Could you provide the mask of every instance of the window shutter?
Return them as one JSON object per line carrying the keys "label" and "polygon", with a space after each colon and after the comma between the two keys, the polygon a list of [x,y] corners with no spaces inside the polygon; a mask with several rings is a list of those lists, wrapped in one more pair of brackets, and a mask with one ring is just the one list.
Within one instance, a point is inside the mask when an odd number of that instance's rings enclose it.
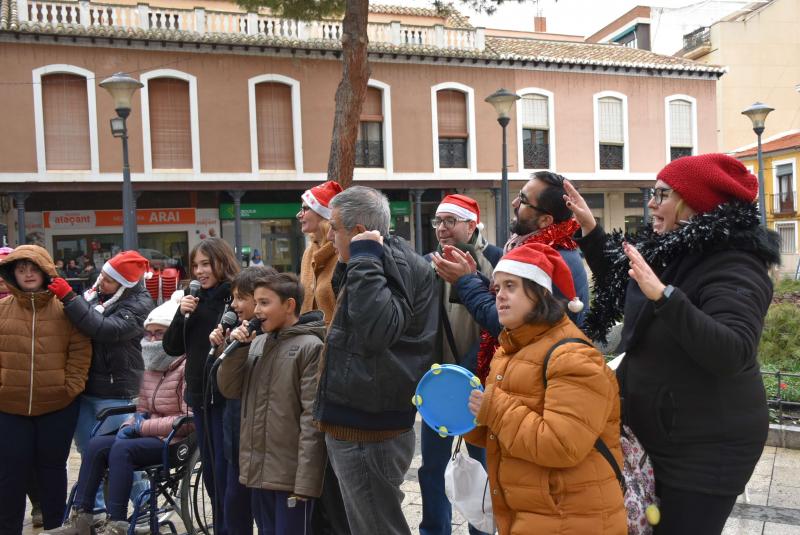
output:
{"label": "window shutter", "polygon": [[598,114],[600,143],[624,144],[623,123],[622,100],[612,97],[604,97],[599,99],[598,104]]}
{"label": "window shutter", "polygon": [[675,147],[692,147],[692,104],[684,100],[676,100],[670,102],[670,146]]}
{"label": "window shutter", "polygon": [[88,104],[86,78],[78,75],[63,73],[44,75],[41,80],[42,84],[42,98],[44,129],[46,166],[47,170],[90,170],[91,164]]}
{"label": "window shutter", "polygon": [[189,82],[173,78],[156,78],[148,81],[148,92],[151,142],[152,164],[153,169],[193,169],[192,152]]}
{"label": "window shutter", "polygon": [[549,124],[548,103],[548,97],[541,95],[526,95],[521,98],[522,112],[522,128],[548,129]]}
{"label": "window shutter", "polygon": [[259,159],[259,168],[265,170],[295,170],[291,86],[277,82],[265,82],[256,85],[256,113]]}
{"label": "window shutter", "polygon": [[363,104],[360,119],[362,121],[380,122],[383,120],[382,111],[382,92],[379,88],[368,87],[365,100]]}
{"label": "window shutter", "polygon": [[454,90],[441,90],[437,92],[437,101],[438,127],[439,137],[446,138],[468,138],[467,117],[466,94],[460,91]]}

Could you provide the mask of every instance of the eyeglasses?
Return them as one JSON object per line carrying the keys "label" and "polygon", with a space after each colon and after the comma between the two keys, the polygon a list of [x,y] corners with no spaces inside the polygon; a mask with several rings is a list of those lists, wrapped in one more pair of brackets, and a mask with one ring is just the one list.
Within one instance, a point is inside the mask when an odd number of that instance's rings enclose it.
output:
{"label": "eyeglasses", "polygon": [[437,229],[443,224],[446,229],[453,229],[457,222],[465,222],[470,221],[466,219],[454,218],[444,218],[434,217],[431,221],[432,228]]}
{"label": "eyeglasses", "polygon": [[649,193],[650,197],[653,199],[655,206],[660,206],[665,198],[669,197],[669,195],[673,190],[670,188],[650,188]]}
{"label": "eyeglasses", "polygon": [[537,206],[532,204],[528,199],[526,195],[521,191],[517,194],[517,198],[519,201],[520,205],[525,205],[537,211],[545,214],[552,215],[550,212]]}
{"label": "eyeglasses", "polygon": [[150,341],[162,341],[166,331],[164,330],[160,330],[153,332],[149,331],[145,331],[143,335],[143,339]]}

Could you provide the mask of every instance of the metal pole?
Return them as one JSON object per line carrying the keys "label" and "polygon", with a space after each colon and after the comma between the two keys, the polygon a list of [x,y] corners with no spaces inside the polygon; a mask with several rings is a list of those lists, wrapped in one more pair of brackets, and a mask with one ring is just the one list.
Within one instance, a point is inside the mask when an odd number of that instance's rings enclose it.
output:
{"label": "metal pole", "polygon": [[17,206],[18,228],[17,246],[26,244],[25,210],[25,202],[30,194],[23,192],[19,192],[12,194]]}
{"label": "metal pole", "polygon": [[767,207],[765,201],[765,192],[762,147],[761,138],[764,128],[755,128],[754,130],[757,135],[757,149],[758,171],[759,195],[760,220],[762,226],[766,227],[766,215]]}
{"label": "metal pole", "polygon": [[227,192],[232,198],[234,202],[234,219],[235,241],[235,251],[237,259],[241,262],[242,260],[242,241],[241,218],[241,200],[245,192],[241,190],[233,190]]}
{"label": "metal pole", "polygon": [[120,108],[116,110],[119,117],[121,117],[123,122],[122,144],[123,154],[123,250],[138,250],[137,223],[131,178],[130,174],[127,124],[126,119],[130,112],[129,109]]}
{"label": "metal pole", "polygon": [[650,188],[640,188],[642,193],[643,203],[643,227],[649,227],[649,206],[648,206],[650,198],[649,195]]}
{"label": "metal pole", "polygon": [[502,129],[502,160],[501,203],[500,238],[497,242],[505,244],[509,236],[508,232],[509,216],[508,199],[509,195],[508,180],[507,147],[507,133],[506,128],[510,121],[509,117],[502,117],[498,119]]}
{"label": "metal pole", "polygon": [[414,235],[415,241],[415,246],[417,253],[424,254],[423,249],[423,237],[422,214],[422,197],[425,191],[424,189],[415,189],[410,191],[414,197],[414,219],[415,231]]}
{"label": "metal pole", "polygon": [[505,243],[500,241],[501,211],[501,193],[499,188],[491,188],[492,194],[494,198],[496,221],[495,224],[495,244],[503,249]]}

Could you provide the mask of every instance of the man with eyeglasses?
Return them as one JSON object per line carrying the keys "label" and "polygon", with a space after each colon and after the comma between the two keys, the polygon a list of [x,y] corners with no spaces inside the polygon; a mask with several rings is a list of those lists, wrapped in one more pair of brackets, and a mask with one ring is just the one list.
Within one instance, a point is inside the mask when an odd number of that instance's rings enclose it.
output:
{"label": "man with eyeglasses", "polygon": [[[428,256],[435,269],[454,248],[469,255],[481,273],[490,278],[494,267],[502,255],[501,248],[491,244],[481,235],[480,212],[478,203],[466,195],[454,194],[445,196],[437,208],[435,216],[431,221],[439,244],[437,250]],[[423,509],[419,531],[420,535],[450,535],[452,522],[452,507],[445,493],[444,484],[444,474],[452,449],[452,437],[442,437],[424,424],[421,428],[421,442],[422,464],[418,472]],[[440,287],[442,308],[439,330],[443,351],[440,363],[456,363],[475,372],[480,341],[480,327],[460,301],[450,282],[440,277]],[[467,448],[470,455],[485,465],[485,450],[469,444]],[[472,535],[483,534],[470,525],[469,530]]]}
{"label": "man with eyeglasses", "polygon": [[[539,171],[534,174],[512,201],[514,216],[510,223],[511,234],[504,248],[504,253],[524,243],[543,243],[556,249],[570,268],[578,300],[583,303],[589,303],[588,279],[583,260],[573,237],[579,228],[564,200],[564,177],[548,171]],[[489,290],[489,280],[479,274],[477,267],[470,258],[459,251],[453,251],[437,264],[438,274],[453,284],[462,301],[476,320],[495,339],[502,329],[497,317],[493,294]],[[493,344],[486,342],[478,357],[478,372],[487,371]],[[583,326],[586,311],[585,307],[577,312],[568,311],[568,315],[579,327]],[[555,289],[556,295],[562,297],[559,292]]]}

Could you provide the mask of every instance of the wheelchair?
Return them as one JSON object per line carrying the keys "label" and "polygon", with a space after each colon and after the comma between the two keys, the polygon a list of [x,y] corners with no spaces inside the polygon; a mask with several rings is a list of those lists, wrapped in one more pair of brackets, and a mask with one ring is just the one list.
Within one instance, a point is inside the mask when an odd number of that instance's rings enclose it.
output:
{"label": "wheelchair", "polygon": [[[180,428],[191,423],[193,419],[187,414],[175,420],[171,431],[164,441],[161,463],[138,467],[136,471],[143,472],[145,480],[149,483],[148,488],[134,498],[132,511],[128,518],[129,526],[128,535],[148,533],[159,534],[162,527],[167,527],[171,535],[179,535],[175,520],[180,520],[187,535],[211,535],[213,528],[210,500],[203,485],[200,455],[194,432],[175,443],[171,443]],[[97,421],[90,435],[94,437],[109,416],[136,413],[136,405],[105,408],[96,415]],[[77,484],[71,488],[65,512],[65,520],[72,508],[75,498]],[[95,513],[105,513],[95,509]]]}

